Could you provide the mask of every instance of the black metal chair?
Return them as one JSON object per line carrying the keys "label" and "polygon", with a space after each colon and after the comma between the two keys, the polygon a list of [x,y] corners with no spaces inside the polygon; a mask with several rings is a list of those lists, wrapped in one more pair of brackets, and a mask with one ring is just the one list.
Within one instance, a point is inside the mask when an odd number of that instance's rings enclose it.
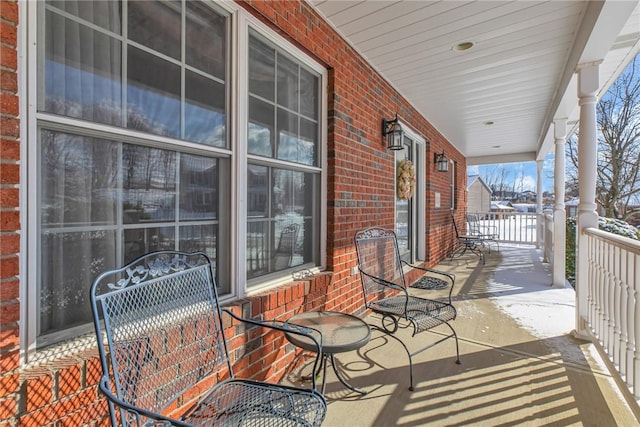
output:
{"label": "black metal chair", "polygon": [[482,245],[487,247],[490,251],[492,244],[496,246],[498,253],[500,249],[498,240],[499,236],[498,227],[489,224],[481,223],[477,214],[467,214],[467,222],[469,234],[471,236],[479,239]]}
{"label": "black metal chair", "polygon": [[284,322],[243,319],[219,305],[211,261],[205,254],[170,251],[159,251],[142,256],[121,268],[103,273],[95,280],[91,289],[92,309],[103,375],[99,384],[101,392],[108,398],[112,426],[236,426],[240,425],[281,426],[320,426],[327,410],[325,398],[317,390],[314,375],[309,389],[236,378],[233,371],[223,325],[223,311],[232,318],[225,323],[239,329],[240,322],[247,328],[263,327],[284,333],[298,335],[316,347],[314,373],[318,368],[322,349],[317,331]]}
{"label": "black metal chair", "polygon": [[485,265],[485,257],[482,248],[484,245],[481,239],[475,236],[467,234],[463,235],[460,234],[454,217],[452,214],[452,221],[456,236],[457,245],[451,253],[450,258],[452,259],[456,256],[460,256],[464,255],[468,251],[478,255],[483,265]]}
{"label": "black metal chair", "polygon": [[[410,380],[410,390],[414,389],[412,356],[454,337],[456,348],[456,363],[460,364],[459,347],[457,335],[450,323],[456,318],[457,312],[450,300],[455,282],[455,275],[427,268],[411,266],[400,258],[396,236],[392,230],[376,227],[371,227],[356,233],[355,240],[359,269],[364,295],[365,307],[382,316],[381,327],[372,325],[400,342],[409,356]],[[430,277],[447,283],[448,291],[441,291],[447,296],[440,299],[428,299],[410,295],[408,291],[403,270],[405,265],[421,270]],[[445,325],[451,330],[449,334],[414,352],[410,352],[404,342],[394,334],[400,326],[413,328],[413,336],[441,325]]]}

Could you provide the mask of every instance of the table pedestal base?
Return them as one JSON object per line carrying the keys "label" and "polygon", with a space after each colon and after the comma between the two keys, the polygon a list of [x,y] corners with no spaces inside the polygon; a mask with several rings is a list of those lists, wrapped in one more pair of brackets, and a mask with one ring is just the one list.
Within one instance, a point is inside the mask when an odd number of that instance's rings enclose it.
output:
{"label": "table pedestal base", "polygon": [[362,395],[367,394],[367,391],[353,386],[347,382],[346,378],[338,371],[335,356],[332,354],[323,354],[322,358],[323,362],[322,395],[325,393],[326,383],[326,378],[327,364],[329,357],[331,360],[331,364],[334,372],[339,381],[347,388]]}

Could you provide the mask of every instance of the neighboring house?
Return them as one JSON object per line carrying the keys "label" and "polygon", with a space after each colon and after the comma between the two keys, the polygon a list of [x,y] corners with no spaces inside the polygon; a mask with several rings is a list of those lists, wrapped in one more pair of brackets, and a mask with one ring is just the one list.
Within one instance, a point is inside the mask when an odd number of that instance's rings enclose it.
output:
{"label": "neighboring house", "polygon": [[515,208],[512,206],[510,201],[492,201],[491,204],[491,212],[496,213],[496,219],[502,219],[502,213],[508,213],[515,212]]}
{"label": "neighboring house", "polygon": [[568,218],[577,216],[578,209],[579,199],[570,199],[572,200],[565,201],[565,205],[566,217]]}
{"label": "neighboring house", "polygon": [[[466,158],[305,1],[229,2],[174,1],[170,2],[2,1],[2,82],[0,163],[2,170],[0,334],[0,425],[105,425],[106,405],[97,389],[99,374],[88,297],[90,284],[100,272],[122,265],[141,253],[164,248],[206,251],[214,261],[221,298],[255,316],[285,320],[299,310],[325,309],[361,314],[363,305],[359,277],[351,272],[356,263],[352,237],[358,230],[375,225],[404,230],[403,256],[419,265],[432,266],[445,258],[454,243],[450,209],[437,209],[431,199],[438,193],[443,207],[455,205],[454,213],[461,221],[466,210],[464,189],[451,184],[464,180]],[[240,368],[238,376],[278,380],[284,375],[293,355],[291,348],[272,356],[258,345],[251,365]],[[413,159],[419,180],[413,198],[403,202],[404,218],[397,214],[396,165],[401,158]],[[290,223],[300,227],[290,261],[269,269],[254,267],[257,261],[274,258],[283,230]],[[404,151],[388,151],[381,130],[382,118],[391,119],[397,114],[404,129]],[[443,151],[451,163],[447,173],[437,172],[432,159]],[[292,279],[301,268],[313,273],[302,281]]]}
{"label": "neighboring house", "polygon": [[492,190],[479,175],[469,175],[467,178],[467,206],[468,212],[489,212],[491,208],[491,202]]}
{"label": "neighboring house", "polygon": [[535,213],[536,211],[536,205],[531,203],[512,203],[511,205],[515,210],[516,212],[523,213]]}

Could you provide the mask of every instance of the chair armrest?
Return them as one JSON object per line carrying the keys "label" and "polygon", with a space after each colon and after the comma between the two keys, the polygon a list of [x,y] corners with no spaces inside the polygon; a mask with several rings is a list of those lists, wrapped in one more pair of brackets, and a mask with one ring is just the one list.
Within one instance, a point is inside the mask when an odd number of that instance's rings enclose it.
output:
{"label": "chair armrest", "polygon": [[[273,320],[264,320],[260,321],[246,318],[234,314],[230,309],[221,307],[220,310],[226,313],[234,319],[241,322],[256,326],[279,331],[288,334],[292,334],[302,336],[311,341],[316,348],[316,355],[314,363],[313,372],[317,372],[320,365],[320,359],[322,352],[322,335],[316,328],[305,327],[285,321]],[[312,389],[316,390],[316,380],[315,375],[311,375],[312,379]],[[318,340],[312,333],[314,333],[321,338]]]}
{"label": "chair armrest", "polygon": [[[171,418],[158,414],[128,403],[118,398],[111,390],[109,376],[103,375],[99,382],[99,389],[107,398],[111,405],[115,405],[116,409],[121,409],[136,417],[136,423],[138,426],[142,426],[141,416],[161,422],[163,425],[167,425],[179,427],[190,427],[190,424]],[[113,421],[115,416],[112,412],[111,416]],[[157,425],[161,423],[153,423]]]}
{"label": "chair armrest", "polygon": [[455,275],[451,273],[444,272],[442,271],[424,267],[411,265],[411,264],[403,260],[401,262],[406,265],[412,268],[420,270],[424,272],[427,272],[435,274],[440,275],[447,278],[451,281],[451,285],[449,289],[449,301],[451,304],[451,298],[453,289],[455,285]]}

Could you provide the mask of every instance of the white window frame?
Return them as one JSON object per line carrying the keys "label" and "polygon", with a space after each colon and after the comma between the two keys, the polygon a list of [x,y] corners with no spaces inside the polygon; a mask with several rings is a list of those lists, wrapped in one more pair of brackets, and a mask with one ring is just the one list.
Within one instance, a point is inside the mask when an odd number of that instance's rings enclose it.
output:
{"label": "white window frame", "polygon": [[[230,144],[229,149],[210,147],[204,150],[200,144],[186,142],[182,144],[197,151],[212,151],[231,158],[231,180],[229,184],[231,212],[229,223],[231,227],[229,249],[231,256],[230,274],[231,294],[223,298],[223,302],[247,296],[245,259],[247,204],[247,137],[248,101],[248,85],[244,83],[248,80],[248,45],[250,28],[320,75],[319,153],[318,166],[302,168],[320,173],[320,196],[318,213],[319,243],[319,261],[312,271],[322,271],[326,265],[326,242],[327,172],[327,70],[321,65],[234,2],[222,1],[216,4],[229,13],[231,61],[227,83],[229,87],[229,125]],[[67,334],[70,341],[53,346],[53,350],[47,349],[36,349],[38,314],[37,310],[39,297],[37,272],[39,268],[38,187],[37,141],[40,123],[45,122],[53,128],[64,129],[71,125],[79,127],[76,119],[37,112],[38,90],[38,57],[44,47],[38,44],[38,22],[44,18],[36,2],[27,2],[19,9],[21,25],[19,31],[19,67],[27,72],[19,76],[19,88],[22,95],[20,131],[27,143],[21,145],[21,156],[24,160],[20,175],[22,208],[20,212],[21,223],[25,225],[21,242],[20,273],[20,299],[26,302],[21,305],[20,317],[22,325],[20,332],[21,363],[26,364],[50,355],[61,356],[65,348],[71,351],[95,345],[95,337],[79,337],[72,327],[61,334]],[[250,289],[252,293],[291,281],[290,271]],[[81,125],[91,135],[112,134],[114,128],[96,123]],[[169,141],[161,136],[148,136],[157,140],[160,148],[170,148],[174,140]],[[122,128],[117,133],[135,139],[136,131]]]}
{"label": "white window frame", "polygon": [[[284,51],[290,56],[318,74],[320,78],[319,90],[320,102],[319,131],[320,137],[318,166],[295,165],[298,170],[320,173],[319,230],[320,241],[319,246],[319,265],[312,268],[311,271],[320,271],[326,267],[326,239],[321,237],[326,235],[327,189],[327,89],[327,70],[290,42],[273,31],[261,21],[242,9],[239,9],[238,18],[239,35],[237,39],[238,65],[241,72],[236,75],[238,79],[237,92],[233,100],[236,102],[249,99],[248,83],[249,35],[251,30]],[[233,141],[238,145],[232,149],[236,150],[236,176],[238,180],[238,218],[243,219],[237,221],[234,228],[238,242],[246,242],[247,236],[247,167],[249,159],[260,159],[260,157],[248,154],[248,102],[244,102],[235,110],[237,114],[236,132],[237,138]],[[250,289],[247,285],[247,275],[245,263],[238,261],[246,259],[245,244],[238,244],[236,275],[241,286],[238,286],[239,298],[291,281],[290,273],[286,271],[281,274],[265,278],[258,284],[253,283]],[[278,159],[271,159],[272,163],[278,163]]]}

